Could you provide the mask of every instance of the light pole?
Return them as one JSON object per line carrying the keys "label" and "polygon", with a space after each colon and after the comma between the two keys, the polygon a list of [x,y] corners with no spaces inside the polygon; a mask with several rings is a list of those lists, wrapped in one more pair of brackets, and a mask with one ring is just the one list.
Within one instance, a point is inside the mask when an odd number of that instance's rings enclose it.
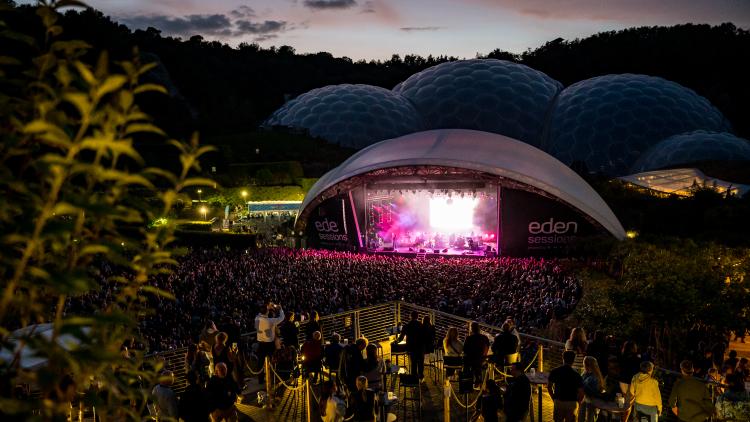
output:
{"label": "light pole", "polygon": [[198,189],[197,192],[199,195],[199,202],[202,202],[201,193],[202,195],[202,190],[200,189]]}
{"label": "light pole", "polygon": [[243,201],[246,201],[246,196],[247,198],[248,192],[245,190],[244,189],[241,193],[241,195],[243,199]]}
{"label": "light pole", "polygon": [[206,220],[207,210],[208,209],[204,206],[203,205],[200,209],[200,211],[203,215],[204,221]]}

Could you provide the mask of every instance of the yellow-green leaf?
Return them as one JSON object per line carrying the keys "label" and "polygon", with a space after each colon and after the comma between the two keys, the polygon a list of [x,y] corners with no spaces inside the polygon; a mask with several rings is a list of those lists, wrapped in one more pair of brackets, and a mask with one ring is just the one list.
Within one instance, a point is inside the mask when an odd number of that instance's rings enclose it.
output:
{"label": "yellow-green leaf", "polygon": [[82,78],[90,85],[95,85],[96,83],[95,77],[91,71],[86,65],[79,61],[75,61],[74,64],[76,68],[79,72]]}
{"label": "yellow-green leaf", "polygon": [[79,252],[81,256],[85,255],[94,254],[106,254],[111,250],[106,245],[96,244],[90,244],[83,247]]}
{"label": "yellow-green leaf", "polygon": [[167,91],[164,86],[157,84],[150,83],[146,83],[138,86],[134,89],[134,93],[137,94],[145,92],[154,91],[162,93],[167,95]]}
{"label": "yellow-green leaf", "polygon": [[122,87],[127,81],[126,77],[122,75],[109,75],[104,81],[96,90],[96,97],[99,98]]}
{"label": "yellow-green leaf", "polygon": [[72,205],[72,204],[65,202],[58,202],[53,209],[53,213],[56,215],[67,215],[78,214],[79,208]]}
{"label": "yellow-green leaf", "polygon": [[92,108],[91,103],[87,95],[79,92],[72,92],[64,95],[63,98],[65,101],[69,102],[75,106],[78,110],[82,117],[85,116],[89,116]]}
{"label": "yellow-green leaf", "polygon": [[154,133],[165,136],[165,133],[161,129],[154,125],[149,123],[133,123],[128,125],[125,133],[127,135],[140,132]]}

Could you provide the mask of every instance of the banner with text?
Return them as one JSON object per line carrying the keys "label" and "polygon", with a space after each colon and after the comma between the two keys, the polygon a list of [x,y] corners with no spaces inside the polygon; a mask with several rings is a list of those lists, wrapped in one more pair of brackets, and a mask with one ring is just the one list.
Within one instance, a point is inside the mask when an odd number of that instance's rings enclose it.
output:
{"label": "banner with text", "polygon": [[347,195],[340,195],[323,201],[311,214],[307,224],[307,234],[308,244],[312,247],[339,250],[353,251],[357,250],[357,234],[354,222],[354,218]]}

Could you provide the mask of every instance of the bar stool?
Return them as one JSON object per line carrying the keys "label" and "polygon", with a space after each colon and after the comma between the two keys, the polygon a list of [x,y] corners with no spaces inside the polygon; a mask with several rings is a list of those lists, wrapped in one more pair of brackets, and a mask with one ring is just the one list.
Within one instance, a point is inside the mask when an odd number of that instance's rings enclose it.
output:
{"label": "bar stool", "polygon": [[399,374],[399,387],[398,387],[401,403],[403,415],[403,419],[407,421],[407,409],[412,416],[412,417],[416,416],[416,420],[422,420],[422,399],[420,381],[415,375],[409,374]]}

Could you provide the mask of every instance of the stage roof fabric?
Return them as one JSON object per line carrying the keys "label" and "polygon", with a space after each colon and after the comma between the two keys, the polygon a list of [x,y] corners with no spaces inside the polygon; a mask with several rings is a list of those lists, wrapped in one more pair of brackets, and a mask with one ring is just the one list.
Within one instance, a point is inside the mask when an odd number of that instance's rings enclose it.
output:
{"label": "stage roof fabric", "polygon": [[420,132],[376,143],[360,151],[319,179],[306,196],[299,210],[303,211],[317,197],[333,186],[352,177],[372,171],[387,168],[423,165],[454,167],[484,172],[514,180],[544,191],[576,208],[592,218],[618,239],[625,238],[625,232],[619,221],[608,206],[589,184],[564,164],[548,154],[527,144],[502,135],[479,131],[458,129],[444,129]]}

